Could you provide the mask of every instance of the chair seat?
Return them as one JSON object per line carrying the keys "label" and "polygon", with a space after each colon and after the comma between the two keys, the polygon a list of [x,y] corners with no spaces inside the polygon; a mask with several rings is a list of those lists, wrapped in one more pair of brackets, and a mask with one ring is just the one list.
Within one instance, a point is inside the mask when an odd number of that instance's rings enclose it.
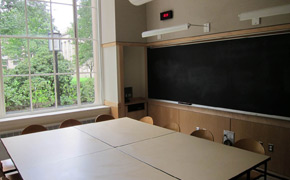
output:
{"label": "chair seat", "polygon": [[16,170],[16,166],[15,168],[13,161],[10,159],[5,159],[7,160],[3,160],[1,161],[3,168],[3,172],[5,173],[10,172]]}
{"label": "chair seat", "polygon": [[18,172],[14,172],[14,173],[7,174],[6,177],[8,180],[23,180],[21,176]]}

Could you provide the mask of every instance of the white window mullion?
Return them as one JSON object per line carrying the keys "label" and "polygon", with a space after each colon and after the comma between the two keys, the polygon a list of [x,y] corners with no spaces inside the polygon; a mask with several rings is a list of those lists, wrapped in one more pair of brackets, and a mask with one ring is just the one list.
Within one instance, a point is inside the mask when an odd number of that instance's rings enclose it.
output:
{"label": "white window mullion", "polygon": [[4,80],[3,73],[2,60],[1,45],[1,38],[0,41],[0,118],[4,116],[5,116],[6,111],[5,108],[5,104],[4,89],[4,83],[3,78]]}
{"label": "white window mullion", "polygon": [[55,105],[56,109],[58,106],[58,102],[57,97],[58,97],[57,90],[56,69],[56,58],[58,58],[54,56],[56,55],[54,48],[55,50],[54,45],[55,43],[54,42],[53,31],[54,33],[53,28],[52,19],[53,21],[52,14],[52,2],[50,1],[50,27],[51,35],[50,39],[51,37],[53,44],[52,42],[52,46],[53,52],[52,50],[53,56],[53,67],[54,83],[55,99]]}
{"label": "white window mullion", "polygon": [[[31,71],[30,54],[30,39],[27,39],[27,45],[28,61],[28,71],[29,85],[30,101],[30,110],[33,111],[33,105],[32,90],[32,86]],[[26,24],[25,22],[26,33],[26,37],[28,37],[29,32],[28,27],[28,23],[27,6],[27,0],[25,0],[25,20]]]}
{"label": "white window mullion", "polygon": [[28,38],[27,42],[28,54],[28,59],[29,75],[29,85],[30,91],[29,89],[30,95],[30,105],[31,111],[35,110],[33,108],[33,101],[32,86],[32,81],[31,77],[32,78],[31,74],[31,70],[30,55],[30,41]]}
{"label": "white window mullion", "polygon": [[[104,102],[104,90],[103,86],[104,82],[103,76],[104,78],[103,69],[104,66],[103,61],[103,50],[101,44],[102,39],[101,32],[101,2],[100,0],[96,0],[96,6],[92,6],[95,7],[96,7],[97,15],[96,13],[97,19],[96,23],[97,29],[97,48],[98,56],[96,57],[97,59],[97,65],[98,65],[96,69],[97,75],[95,82],[95,84],[97,84],[97,88],[94,90],[98,90],[97,94],[96,94],[98,97],[97,103],[99,103],[103,104]],[[96,48],[95,46],[94,48]],[[96,87],[96,85],[94,86]],[[93,37],[94,39],[94,36]]]}
{"label": "white window mullion", "polygon": [[78,51],[79,53],[78,40],[78,30],[77,26],[78,28],[77,21],[77,5],[76,0],[73,0],[73,9],[74,21],[74,25],[75,39],[76,37],[75,43],[76,47],[75,45],[76,62],[76,70],[77,86],[77,102],[78,106],[81,106],[81,100],[80,83],[80,75],[79,68],[80,70],[79,65],[79,56]]}

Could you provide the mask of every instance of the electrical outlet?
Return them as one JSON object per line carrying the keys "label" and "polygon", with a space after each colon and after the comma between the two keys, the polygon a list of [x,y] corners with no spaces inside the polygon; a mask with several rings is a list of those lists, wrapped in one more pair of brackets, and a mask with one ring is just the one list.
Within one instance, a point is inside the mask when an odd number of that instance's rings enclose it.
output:
{"label": "electrical outlet", "polygon": [[224,129],[224,133],[223,142],[224,144],[232,146],[234,143],[235,137],[234,136],[234,132],[233,131],[225,130]]}
{"label": "electrical outlet", "polygon": [[274,150],[274,144],[270,144],[269,142],[268,146],[268,150],[269,152],[273,152]]}

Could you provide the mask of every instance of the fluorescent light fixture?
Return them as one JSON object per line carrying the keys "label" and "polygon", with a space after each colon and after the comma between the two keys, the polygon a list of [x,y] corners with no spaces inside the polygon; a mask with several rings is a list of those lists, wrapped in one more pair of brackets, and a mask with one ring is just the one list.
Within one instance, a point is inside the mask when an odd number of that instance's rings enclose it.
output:
{"label": "fluorescent light fixture", "polygon": [[204,32],[209,32],[209,23],[207,23],[203,25],[198,25],[187,23],[188,24],[184,24],[170,27],[166,28],[157,29],[143,32],[142,34],[142,38],[154,36],[157,36],[169,33],[176,32],[180,31],[187,30],[192,26],[197,26],[204,27]]}
{"label": "fluorescent light fixture", "polygon": [[149,2],[153,0],[129,0],[131,4],[136,5],[134,6],[138,6]]}
{"label": "fluorescent light fixture", "polygon": [[242,13],[238,15],[240,19],[240,21],[248,20],[252,20],[252,25],[255,25],[260,24],[260,18],[265,17],[273,16],[278,15],[286,14],[290,13],[290,4],[288,4],[286,5],[278,6],[270,8],[262,9],[248,12]]}

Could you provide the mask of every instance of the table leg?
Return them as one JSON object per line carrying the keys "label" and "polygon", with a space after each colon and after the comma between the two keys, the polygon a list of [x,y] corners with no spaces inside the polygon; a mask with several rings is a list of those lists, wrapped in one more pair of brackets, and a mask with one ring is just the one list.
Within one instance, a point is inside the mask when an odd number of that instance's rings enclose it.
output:
{"label": "table leg", "polygon": [[248,170],[247,175],[247,180],[250,180],[250,170]]}
{"label": "table leg", "polygon": [[264,169],[264,180],[267,180],[267,162],[265,162]]}

